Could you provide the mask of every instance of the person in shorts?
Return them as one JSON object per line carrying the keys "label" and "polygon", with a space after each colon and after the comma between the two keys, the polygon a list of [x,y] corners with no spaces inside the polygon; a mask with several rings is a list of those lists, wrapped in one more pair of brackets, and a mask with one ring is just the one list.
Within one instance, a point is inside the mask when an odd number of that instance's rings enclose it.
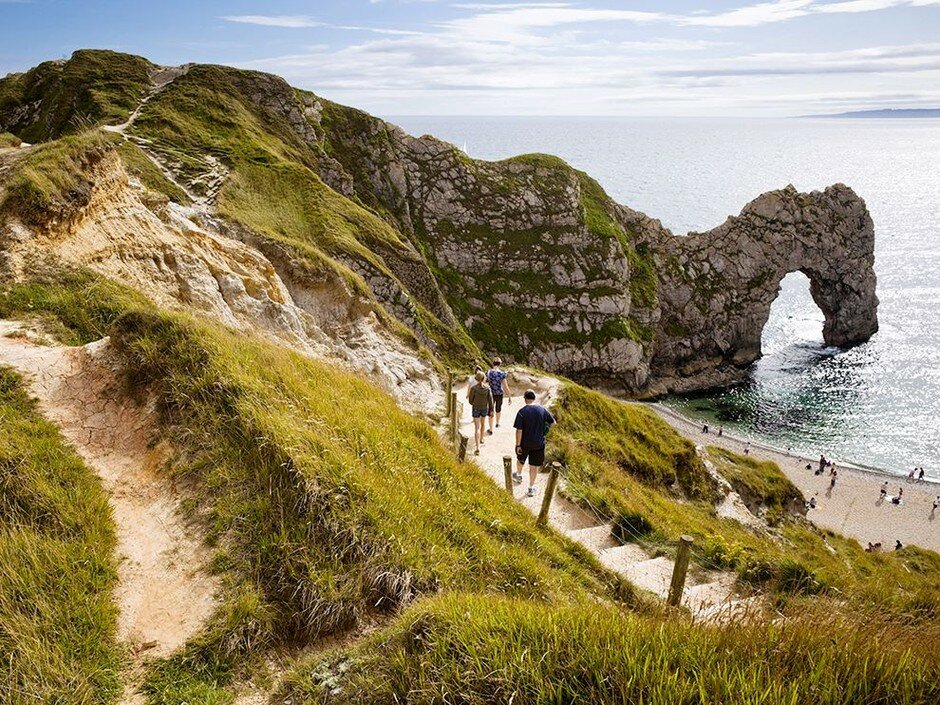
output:
{"label": "person in shorts", "polygon": [[493,396],[494,408],[494,414],[489,417],[489,424],[488,435],[493,435],[494,423],[496,428],[500,428],[500,420],[504,394],[507,398],[507,403],[511,403],[512,398],[507,378],[509,374],[501,369],[501,359],[497,356],[493,361],[493,366],[486,374],[490,389]]}
{"label": "person in shorts", "polygon": [[472,416],[474,427],[475,456],[480,454],[480,447],[483,443],[486,420],[492,412],[493,406],[493,397],[490,389],[486,382],[486,376],[479,368],[475,375],[475,382],[468,388],[467,397],[472,409]]}
{"label": "person in shorts", "polygon": [[546,434],[549,428],[555,423],[555,419],[547,409],[536,402],[536,393],[530,389],[524,393],[525,406],[518,411],[513,425],[516,430],[516,445],[515,450],[517,462],[517,471],[514,479],[521,484],[523,470],[527,461],[529,465],[529,477],[530,481],[527,496],[532,497],[536,495],[535,483],[537,475],[544,462],[545,456]]}

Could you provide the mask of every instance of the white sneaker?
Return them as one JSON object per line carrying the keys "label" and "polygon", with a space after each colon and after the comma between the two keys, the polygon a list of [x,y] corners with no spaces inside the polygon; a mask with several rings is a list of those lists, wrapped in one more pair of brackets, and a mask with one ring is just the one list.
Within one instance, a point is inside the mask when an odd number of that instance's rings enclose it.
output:
{"label": "white sneaker", "polygon": [[534,486],[530,486],[528,489],[527,493],[527,497],[532,497],[536,496],[536,489]]}
{"label": "white sneaker", "polygon": [[523,480],[522,475],[518,473],[513,473],[512,476],[512,480],[517,484],[521,484]]}

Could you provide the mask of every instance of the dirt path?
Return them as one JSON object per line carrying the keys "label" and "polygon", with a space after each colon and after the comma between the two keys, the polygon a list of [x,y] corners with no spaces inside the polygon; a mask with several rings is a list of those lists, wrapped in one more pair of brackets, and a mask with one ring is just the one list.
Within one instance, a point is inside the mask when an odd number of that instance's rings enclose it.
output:
{"label": "dirt path", "polygon": [[59,427],[64,437],[72,444],[85,462],[99,475],[110,498],[117,530],[119,583],[115,595],[120,611],[118,630],[120,640],[127,643],[138,664],[146,659],[167,655],[179,647],[203,625],[216,606],[217,581],[205,571],[210,555],[195,532],[183,522],[178,513],[179,500],[166,477],[159,474],[169,449],[159,444],[154,447],[155,410],[136,404],[121,392],[121,385],[107,339],[82,347],[37,345],[20,322],[0,321],[0,364],[10,365],[24,375],[30,392],[39,400],[41,412]]}
{"label": "dirt path", "polygon": [[[830,491],[828,474],[814,475],[819,460],[807,458],[750,441],[750,457],[775,462],[807,499],[816,496],[817,508],[809,511],[808,516],[816,525],[856,539],[864,546],[869,542],[882,544],[885,549],[893,549],[896,540],[940,552],[940,511],[932,512],[932,503],[940,493],[940,483],[909,483],[905,477],[883,474],[841,465],[836,461],[838,476],[836,486]],[[698,445],[716,445],[741,454],[747,442],[725,432],[720,438],[714,431],[703,435],[701,423],[690,420],[661,404],[645,405],[654,410],[679,433]],[[899,506],[879,499],[879,489],[886,480],[889,484],[888,497],[896,495],[899,487],[903,487],[905,503]],[[807,462],[813,467],[806,471]]]}
{"label": "dirt path", "polygon": [[[550,508],[549,521],[552,527],[585,546],[608,568],[623,575],[636,585],[666,599],[673,567],[672,559],[665,557],[652,557],[636,544],[622,544],[611,535],[611,524],[578,506],[556,493]],[[459,431],[470,439],[467,457],[473,459],[499,486],[504,486],[503,456],[514,456],[515,432],[513,425],[516,413],[523,403],[522,392],[529,388],[535,390],[540,404],[547,406],[556,398],[560,383],[554,378],[537,376],[513,371],[509,381],[515,395],[511,404],[504,403],[501,423],[492,436],[486,435],[479,455],[474,455],[472,411],[467,400],[467,383],[454,387],[461,405]],[[690,572],[683,601],[697,617],[704,618],[725,614],[731,608],[741,607],[745,603],[732,597],[734,577],[731,573],[712,572],[696,577]],[[537,516],[541,506],[549,473],[539,473],[536,482],[536,496],[527,498],[528,472],[526,468],[523,484],[514,486],[513,497]]]}

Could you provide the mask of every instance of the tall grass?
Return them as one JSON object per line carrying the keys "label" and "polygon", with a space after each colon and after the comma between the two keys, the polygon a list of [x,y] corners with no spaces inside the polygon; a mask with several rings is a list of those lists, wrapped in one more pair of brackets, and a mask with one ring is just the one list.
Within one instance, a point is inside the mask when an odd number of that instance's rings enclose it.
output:
{"label": "tall grass", "polygon": [[925,647],[940,636],[937,625],[927,625],[917,648],[901,633],[905,627],[874,615],[827,615],[818,611],[772,624],[705,627],[678,620],[637,615],[596,603],[554,606],[500,597],[452,594],[415,606],[392,629],[359,649],[313,660],[292,675],[280,695],[294,703],[428,704],[432,703],[491,704],[609,703],[761,705],[816,703],[821,705],[932,704],[940,698],[940,662],[935,649]]}
{"label": "tall grass", "polygon": [[44,420],[22,388],[19,376],[0,366],[0,702],[12,705],[43,703],[102,704],[111,702],[117,693],[123,654],[115,644],[116,610],[110,598],[116,579],[112,556],[115,541],[109,505],[96,477],[64,442],[53,425]]}

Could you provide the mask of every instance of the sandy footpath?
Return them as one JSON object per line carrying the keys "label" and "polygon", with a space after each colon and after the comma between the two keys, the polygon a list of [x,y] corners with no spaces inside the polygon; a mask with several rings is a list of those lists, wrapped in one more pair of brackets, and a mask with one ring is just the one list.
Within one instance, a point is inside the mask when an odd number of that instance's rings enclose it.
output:
{"label": "sandy footpath", "polygon": [[[835,459],[838,475],[836,486],[830,492],[828,472],[819,476],[813,475],[819,460],[793,454],[751,440],[750,456],[775,462],[808,499],[816,495],[817,508],[809,511],[808,517],[819,526],[856,539],[862,544],[881,542],[885,549],[893,549],[896,540],[940,552],[940,510],[932,512],[932,503],[940,493],[940,482],[909,482],[906,477],[853,468],[841,464]],[[661,404],[643,404],[655,412],[681,434],[698,445],[716,445],[739,453],[743,452],[746,441],[725,433],[719,438],[713,427],[708,435],[702,433],[702,423],[689,420]],[[888,480],[888,499],[897,494],[899,487],[903,487],[904,504],[899,506],[879,499],[880,486]],[[806,470],[807,462],[812,464],[813,470]]]}

